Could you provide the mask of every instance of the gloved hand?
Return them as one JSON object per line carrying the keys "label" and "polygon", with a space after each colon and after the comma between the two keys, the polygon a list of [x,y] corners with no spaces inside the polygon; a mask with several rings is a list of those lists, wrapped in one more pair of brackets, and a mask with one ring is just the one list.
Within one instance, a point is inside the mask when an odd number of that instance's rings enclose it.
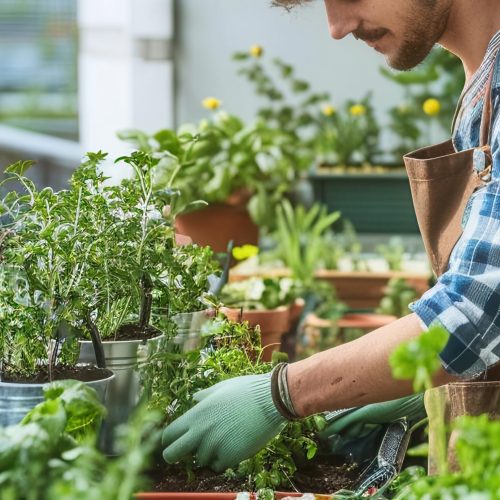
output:
{"label": "gloved hand", "polygon": [[[351,448],[356,441],[363,445],[363,440],[373,433],[382,424],[387,424],[406,417],[410,425],[419,421],[426,416],[423,400],[423,394],[417,394],[381,403],[370,404],[362,407],[350,410],[344,414],[335,412],[327,413],[326,417],[328,424],[320,434],[320,438],[323,444],[332,453],[344,453]],[[365,439],[366,445],[370,447],[370,441]],[[356,448],[360,447],[356,442]]]}
{"label": "gloved hand", "polygon": [[220,472],[255,454],[280,432],[287,420],[279,413],[273,402],[271,392],[271,373],[260,375],[247,375],[226,380],[195,394],[196,405],[164,429],[161,443],[166,447],[162,453],[166,462],[173,463],[191,453],[195,454],[199,465],[211,467],[215,472]]}

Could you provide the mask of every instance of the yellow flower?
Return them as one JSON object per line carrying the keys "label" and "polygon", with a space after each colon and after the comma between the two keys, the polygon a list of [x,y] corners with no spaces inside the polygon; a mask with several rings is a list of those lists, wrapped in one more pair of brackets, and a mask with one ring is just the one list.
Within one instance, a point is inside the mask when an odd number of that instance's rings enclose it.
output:
{"label": "yellow flower", "polygon": [[439,100],[434,98],[428,98],[423,104],[423,112],[430,116],[435,116],[440,113],[441,108],[441,104]]}
{"label": "yellow flower", "polygon": [[322,113],[326,116],[331,116],[336,113],[336,109],[334,106],[330,105],[325,105],[322,110]]}
{"label": "yellow flower", "polygon": [[364,105],[360,104],[355,104],[350,107],[350,113],[354,116],[361,116],[365,114],[366,112],[366,108]]}
{"label": "yellow flower", "polygon": [[256,58],[260,58],[263,54],[263,48],[259,45],[253,45],[252,47],[251,45],[249,52],[252,57]]}
{"label": "yellow flower", "polygon": [[233,256],[236,260],[244,260],[254,256],[258,254],[259,250],[257,246],[247,244],[240,247],[234,247],[232,252]]}
{"label": "yellow flower", "polygon": [[202,102],[203,107],[207,108],[205,109],[215,110],[219,108],[221,104],[221,101],[214,97],[206,97]]}

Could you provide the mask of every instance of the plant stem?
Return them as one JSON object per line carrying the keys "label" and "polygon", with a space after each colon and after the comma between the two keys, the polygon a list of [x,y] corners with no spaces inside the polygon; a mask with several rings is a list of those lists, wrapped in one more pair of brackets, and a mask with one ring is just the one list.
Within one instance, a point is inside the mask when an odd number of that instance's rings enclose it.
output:
{"label": "plant stem", "polygon": [[145,329],[148,325],[150,320],[152,305],[152,292],[153,286],[150,278],[145,273],[141,280],[141,285],[142,293],[140,314],[139,321],[139,326],[141,330]]}
{"label": "plant stem", "polygon": [[102,368],[106,368],[106,362],[102,342],[97,326],[93,322],[90,315],[90,311],[87,311],[85,321],[91,337],[95,355],[97,367]]}

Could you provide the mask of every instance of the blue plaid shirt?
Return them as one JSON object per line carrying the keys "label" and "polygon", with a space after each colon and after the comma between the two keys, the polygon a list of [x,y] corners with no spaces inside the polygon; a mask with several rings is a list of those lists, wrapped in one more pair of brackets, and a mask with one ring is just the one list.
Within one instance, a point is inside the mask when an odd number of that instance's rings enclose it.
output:
{"label": "blue plaid shirt", "polygon": [[447,345],[441,354],[442,364],[448,372],[466,377],[473,377],[500,361],[500,30],[490,42],[484,60],[465,91],[460,120],[456,127],[453,139],[456,151],[478,147],[482,112],[488,79],[492,76],[493,113],[490,144],[493,155],[492,181],[474,193],[468,203],[463,222],[464,232],[451,254],[448,271],[439,278],[437,284],[412,305],[412,309],[428,327],[433,323],[441,324],[451,334]]}

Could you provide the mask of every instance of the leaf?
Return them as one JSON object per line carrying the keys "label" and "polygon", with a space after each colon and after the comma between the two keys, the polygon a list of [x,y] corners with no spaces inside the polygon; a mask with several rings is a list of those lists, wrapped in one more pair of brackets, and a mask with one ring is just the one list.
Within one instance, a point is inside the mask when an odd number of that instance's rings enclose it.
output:
{"label": "leaf", "polygon": [[432,388],[432,377],[441,365],[439,357],[449,338],[449,334],[445,329],[440,326],[433,326],[427,331],[422,333],[416,338],[399,346],[394,350],[389,359],[392,370],[393,376],[398,379],[414,380],[414,388],[415,392],[419,392]]}
{"label": "leaf", "polygon": [[30,160],[25,160],[27,161],[18,161],[15,163],[7,167],[5,170],[6,173],[13,173],[22,176],[24,176],[25,172],[34,165],[35,162]]}

